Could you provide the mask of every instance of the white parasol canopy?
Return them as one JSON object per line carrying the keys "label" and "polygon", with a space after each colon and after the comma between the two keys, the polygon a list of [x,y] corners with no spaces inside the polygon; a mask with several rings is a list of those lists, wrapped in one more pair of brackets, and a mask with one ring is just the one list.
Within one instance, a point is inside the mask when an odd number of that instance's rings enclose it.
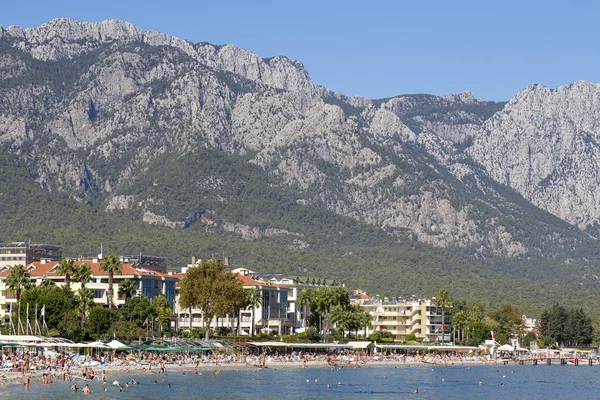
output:
{"label": "white parasol canopy", "polygon": [[88,344],[89,347],[98,348],[109,348],[109,346],[108,346],[102,342],[98,341],[93,342],[89,343]]}
{"label": "white parasol canopy", "polygon": [[105,345],[113,349],[130,349],[130,347],[122,343],[117,340],[113,340]]}

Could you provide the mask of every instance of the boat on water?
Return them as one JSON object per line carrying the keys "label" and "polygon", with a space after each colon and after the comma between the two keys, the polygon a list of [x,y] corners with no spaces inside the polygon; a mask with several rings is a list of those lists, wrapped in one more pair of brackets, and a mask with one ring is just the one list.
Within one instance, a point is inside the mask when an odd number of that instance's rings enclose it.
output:
{"label": "boat on water", "polygon": [[596,359],[592,359],[582,358],[580,359],[568,359],[568,363],[572,365],[595,365],[599,364],[598,360]]}

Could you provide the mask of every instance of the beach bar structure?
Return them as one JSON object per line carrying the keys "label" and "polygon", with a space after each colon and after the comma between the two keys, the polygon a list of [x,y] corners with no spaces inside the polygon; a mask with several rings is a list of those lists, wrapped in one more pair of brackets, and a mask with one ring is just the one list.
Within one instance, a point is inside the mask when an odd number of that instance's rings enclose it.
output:
{"label": "beach bar structure", "polygon": [[362,341],[343,343],[295,343],[271,341],[267,341],[265,342],[251,342],[252,345],[258,348],[281,348],[293,350],[346,350],[368,350],[373,348],[373,342],[367,341]]}
{"label": "beach bar structure", "polygon": [[457,352],[462,353],[475,351],[480,350],[478,347],[470,346],[441,345],[436,346],[420,345],[412,345],[390,344],[380,344],[375,342],[374,347],[377,351],[385,353],[394,352],[418,352],[421,354],[437,351],[435,352]]}

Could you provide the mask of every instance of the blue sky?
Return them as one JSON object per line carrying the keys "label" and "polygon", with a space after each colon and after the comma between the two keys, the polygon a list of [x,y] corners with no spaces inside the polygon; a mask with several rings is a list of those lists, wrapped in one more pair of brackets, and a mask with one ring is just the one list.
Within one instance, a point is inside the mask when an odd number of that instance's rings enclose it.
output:
{"label": "blue sky", "polygon": [[600,54],[597,50],[600,27],[598,20],[600,6],[590,1],[483,1],[327,0],[277,1],[225,0],[205,2],[197,0],[143,1],[132,0],[76,1],[19,0],[3,3],[0,13],[0,26],[17,25],[23,28],[37,26],[54,18],[66,17],[89,21],[99,21],[111,18],[127,20],[146,30],[156,30],[195,42],[228,43],[253,51],[264,57],[284,55],[304,63],[315,82],[345,94],[379,98],[409,93],[443,94],[471,90],[477,97],[487,100],[508,100],[529,84],[540,83],[553,88],[580,80],[600,82]]}

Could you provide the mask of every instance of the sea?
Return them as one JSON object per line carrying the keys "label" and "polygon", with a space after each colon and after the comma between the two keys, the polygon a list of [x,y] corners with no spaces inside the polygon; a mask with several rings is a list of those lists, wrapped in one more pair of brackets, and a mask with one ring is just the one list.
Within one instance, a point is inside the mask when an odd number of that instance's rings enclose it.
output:
{"label": "sea", "polygon": [[[120,399],[294,399],[414,399],[549,399],[600,398],[600,366],[543,365],[526,365],[468,366],[464,365],[442,366],[367,366],[360,368],[308,368],[304,369],[272,367],[261,369],[222,370],[218,375],[211,371],[205,371],[199,376],[193,372],[171,371],[166,375],[158,374],[109,376],[107,386],[98,381],[90,384],[92,393],[86,396],[80,392],[74,393],[70,391],[71,382],[57,382],[45,385],[33,383],[26,392],[20,384],[0,390],[0,399],[34,399],[47,400],[73,398]],[[125,392],[118,392],[117,386],[110,384],[116,378],[122,383],[134,379],[140,383],[125,387]],[[83,381],[76,381],[81,388]]]}

